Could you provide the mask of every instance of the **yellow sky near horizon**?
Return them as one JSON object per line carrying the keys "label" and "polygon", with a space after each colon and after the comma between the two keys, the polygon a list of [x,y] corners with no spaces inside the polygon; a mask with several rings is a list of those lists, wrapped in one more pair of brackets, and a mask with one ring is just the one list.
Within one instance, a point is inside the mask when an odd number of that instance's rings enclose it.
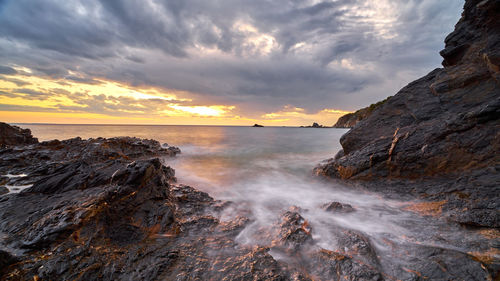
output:
{"label": "yellow sky near horizon", "polygon": [[0,121],[12,123],[101,124],[134,124],[177,125],[251,125],[256,123],[268,126],[294,126],[309,125],[315,122],[328,126],[333,125],[339,117],[350,112],[331,108],[326,108],[314,113],[307,112],[303,108],[292,106],[285,106],[280,111],[264,113],[257,117],[243,116],[236,105],[211,103],[198,103],[191,93],[152,87],[139,87],[105,79],[82,77],[75,73],[71,73],[71,77],[56,79],[32,75],[30,69],[16,69],[18,74],[0,76]]}

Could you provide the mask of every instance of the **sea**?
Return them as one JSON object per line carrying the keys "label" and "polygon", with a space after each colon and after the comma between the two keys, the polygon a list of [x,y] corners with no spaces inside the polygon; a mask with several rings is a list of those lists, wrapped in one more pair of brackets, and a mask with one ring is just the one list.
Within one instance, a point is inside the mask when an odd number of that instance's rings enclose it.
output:
{"label": "sea", "polygon": [[[240,210],[231,209],[219,219],[230,219],[233,215],[245,211],[253,220],[238,236],[237,243],[258,245],[258,230],[276,224],[280,214],[291,209],[298,210],[311,226],[313,238],[319,246],[328,250],[337,250],[343,248],[331,233],[331,229],[337,227],[354,230],[367,236],[383,263],[399,263],[403,266],[409,267],[414,259],[425,259],[415,247],[432,247],[457,251],[465,253],[479,251],[484,238],[475,232],[449,223],[443,218],[426,216],[409,211],[407,207],[415,202],[391,200],[366,190],[345,186],[338,182],[319,178],[313,174],[313,168],[326,159],[334,157],[340,149],[340,138],[348,129],[324,128],[269,127],[260,128],[229,126],[119,125],[66,125],[16,124],[21,127],[31,129],[33,135],[41,140],[64,139],[76,137],[86,138],[128,136],[152,139],[181,148],[181,153],[174,158],[164,158],[163,163],[175,169],[178,183],[192,186],[207,193],[216,199],[232,201]],[[330,202],[338,202],[352,205],[356,212],[334,214],[324,211],[321,206]]]}

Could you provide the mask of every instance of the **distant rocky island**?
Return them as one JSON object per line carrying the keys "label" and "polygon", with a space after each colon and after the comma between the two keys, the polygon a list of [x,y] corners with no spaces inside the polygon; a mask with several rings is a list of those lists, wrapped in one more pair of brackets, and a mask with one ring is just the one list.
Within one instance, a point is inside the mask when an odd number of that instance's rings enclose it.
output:
{"label": "distant rocky island", "polygon": [[[442,219],[480,233],[492,241],[492,248],[484,252],[464,252],[435,245],[415,245],[407,250],[393,244],[379,245],[388,251],[417,252],[425,258],[414,261],[410,269],[396,263],[382,265],[372,242],[361,232],[339,227],[331,233],[342,246],[343,251],[329,251],[314,241],[313,230],[296,207],[281,213],[272,228],[260,230],[263,245],[244,246],[236,242],[238,235],[254,219],[246,213],[233,213],[232,202],[217,200],[194,188],[178,183],[173,169],[168,166],[168,160],[182,152],[178,148],[161,144],[155,140],[127,137],[39,141],[27,130],[0,122],[0,183],[4,194],[0,196],[0,280],[337,280],[498,280],[500,265],[498,244],[500,221],[500,172],[500,0],[466,0],[462,17],[451,34],[445,39],[446,46],[442,53],[444,66],[411,83],[386,101],[345,119],[339,126],[354,127],[341,138],[342,150],[333,158],[326,161],[314,170],[317,175],[325,177],[325,182],[338,181],[360,190],[376,191],[383,197],[421,201],[410,209],[435,219]],[[332,214],[357,212],[354,206],[332,201],[321,207]],[[221,215],[231,213],[229,218]]]}
{"label": "distant rocky island", "polygon": [[308,126],[300,126],[300,128],[332,128],[330,127],[324,126],[319,124],[315,122],[312,125]]}
{"label": "distant rocky island", "polygon": [[255,124],[251,127],[264,127],[264,126],[259,124]]}

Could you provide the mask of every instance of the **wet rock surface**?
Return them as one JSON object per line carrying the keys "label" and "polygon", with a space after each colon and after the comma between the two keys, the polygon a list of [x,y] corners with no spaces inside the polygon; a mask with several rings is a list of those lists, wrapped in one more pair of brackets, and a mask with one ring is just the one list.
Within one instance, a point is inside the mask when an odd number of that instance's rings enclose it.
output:
{"label": "wet rock surface", "polygon": [[[491,278],[491,274],[481,261],[475,260],[473,255],[430,247],[415,246],[414,252],[422,252],[411,260],[412,268],[379,257],[380,250],[366,234],[336,225],[330,226],[327,235],[333,238],[331,245],[323,245],[315,238],[317,234],[306,218],[308,211],[295,206],[283,211],[274,222],[259,229],[253,238],[257,243],[241,243],[244,230],[251,228],[256,219],[251,212],[232,203],[213,199],[206,193],[176,182],[174,170],[165,165],[170,157],[179,152],[178,148],[161,146],[156,141],[131,138],[92,139],[86,140],[76,138],[71,140],[43,142],[39,144],[11,147],[0,151],[2,181],[14,185],[32,185],[17,193],[10,193],[0,196],[0,279],[6,280],[394,280],[398,278],[406,280],[423,280],[430,277],[445,280],[456,280],[457,275],[466,280]],[[347,215],[354,208],[342,202],[326,203],[323,212],[329,216]],[[460,260],[461,269],[440,270],[440,266],[451,267],[455,260]],[[392,251],[397,251],[404,255],[409,248],[393,245]]]}
{"label": "wet rock surface", "polygon": [[34,184],[34,188],[39,191],[52,188],[64,191],[59,189],[62,185],[66,189],[85,188],[87,184],[94,185],[106,179],[108,173],[116,171],[118,167],[135,159],[148,158],[154,156],[174,156],[181,152],[177,147],[163,146],[155,140],[151,140],[128,137],[100,138],[84,140],[79,137],[62,141],[56,140],[48,141],[22,146],[7,146],[0,149],[0,176],[0,186],[22,186]]}
{"label": "wet rock surface", "polygon": [[500,228],[500,172],[500,119],[500,66],[498,58],[500,51],[500,2],[467,0],[463,14],[454,31],[445,39],[446,47],[442,52],[444,68],[435,70],[406,86],[374,111],[341,138],[342,151],[333,159],[329,160],[316,169],[317,174],[349,181],[356,181],[368,188],[391,196],[395,193],[404,196],[410,195],[422,200],[442,203],[441,213],[451,220],[468,225]]}
{"label": "wet rock surface", "polygon": [[[323,250],[314,245],[310,227],[297,210],[285,212],[274,227],[265,230],[273,242],[266,245],[242,245],[236,242],[236,237],[252,220],[240,214],[221,221],[221,215],[232,203],[215,200],[205,193],[176,182],[174,171],[157,158],[149,158],[141,155],[172,156],[173,149],[162,149],[155,142],[128,138],[112,139],[52,141],[37,145],[4,150],[1,157],[19,160],[2,162],[10,166],[2,166],[3,171],[21,173],[26,175],[6,177],[7,180],[32,182],[33,186],[18,193],[7,194],[0,197],[0,259],[2,280],[209,280],[312,280],[310,275],[318,266],[312,258]],[[327,256],[320,259],[330,261],[321,274],[323,280],[336,280],[338,272],[348,277],[369,270],[380,276],[375,269],[353,268],[350,262],[342,261],[342,268],[334,269],[339,263]],[[277,260],[269,253],[273,249],[287,252],[294,261],[289,263]],[[41,155],[50,155],[43,164],[35,161]],[[304,247],[317,247],[309,254],[302,254]],[[306,262],[308,263],[298,268],[290,265]]]}
{"label": "wet rock surface", "polygon": [[329,203],[323,204],[321,207],[323,210],[334,213],[347,213],[354,212],[354,208],[349,204],[345,204],[338,202],[331,202]]}

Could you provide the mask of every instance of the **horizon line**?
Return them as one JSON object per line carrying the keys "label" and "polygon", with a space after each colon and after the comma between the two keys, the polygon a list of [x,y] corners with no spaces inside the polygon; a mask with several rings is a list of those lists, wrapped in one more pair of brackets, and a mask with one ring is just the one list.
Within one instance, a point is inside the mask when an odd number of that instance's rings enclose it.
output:
{"label": "horizon line", "polygon": [[[8,124],[21,125],[73,125],[79,126],[77,125],[84,126],[200,126],[223,127],[252,127],[255,125],[211,125],[181,124],[108,124],[86,123],[43,123],[27,122],[29,123],[21,122],[4,122]],[[269,126],[263,125],[265,127],[282,127],[299,128],[302,126],[308,126],[306,125],[299,125],[289,126],[283,125],[279,126],[267,125]],[[334,128],[333,126],[329,128]],[[325,127],[328,128],[330,127]]]}

